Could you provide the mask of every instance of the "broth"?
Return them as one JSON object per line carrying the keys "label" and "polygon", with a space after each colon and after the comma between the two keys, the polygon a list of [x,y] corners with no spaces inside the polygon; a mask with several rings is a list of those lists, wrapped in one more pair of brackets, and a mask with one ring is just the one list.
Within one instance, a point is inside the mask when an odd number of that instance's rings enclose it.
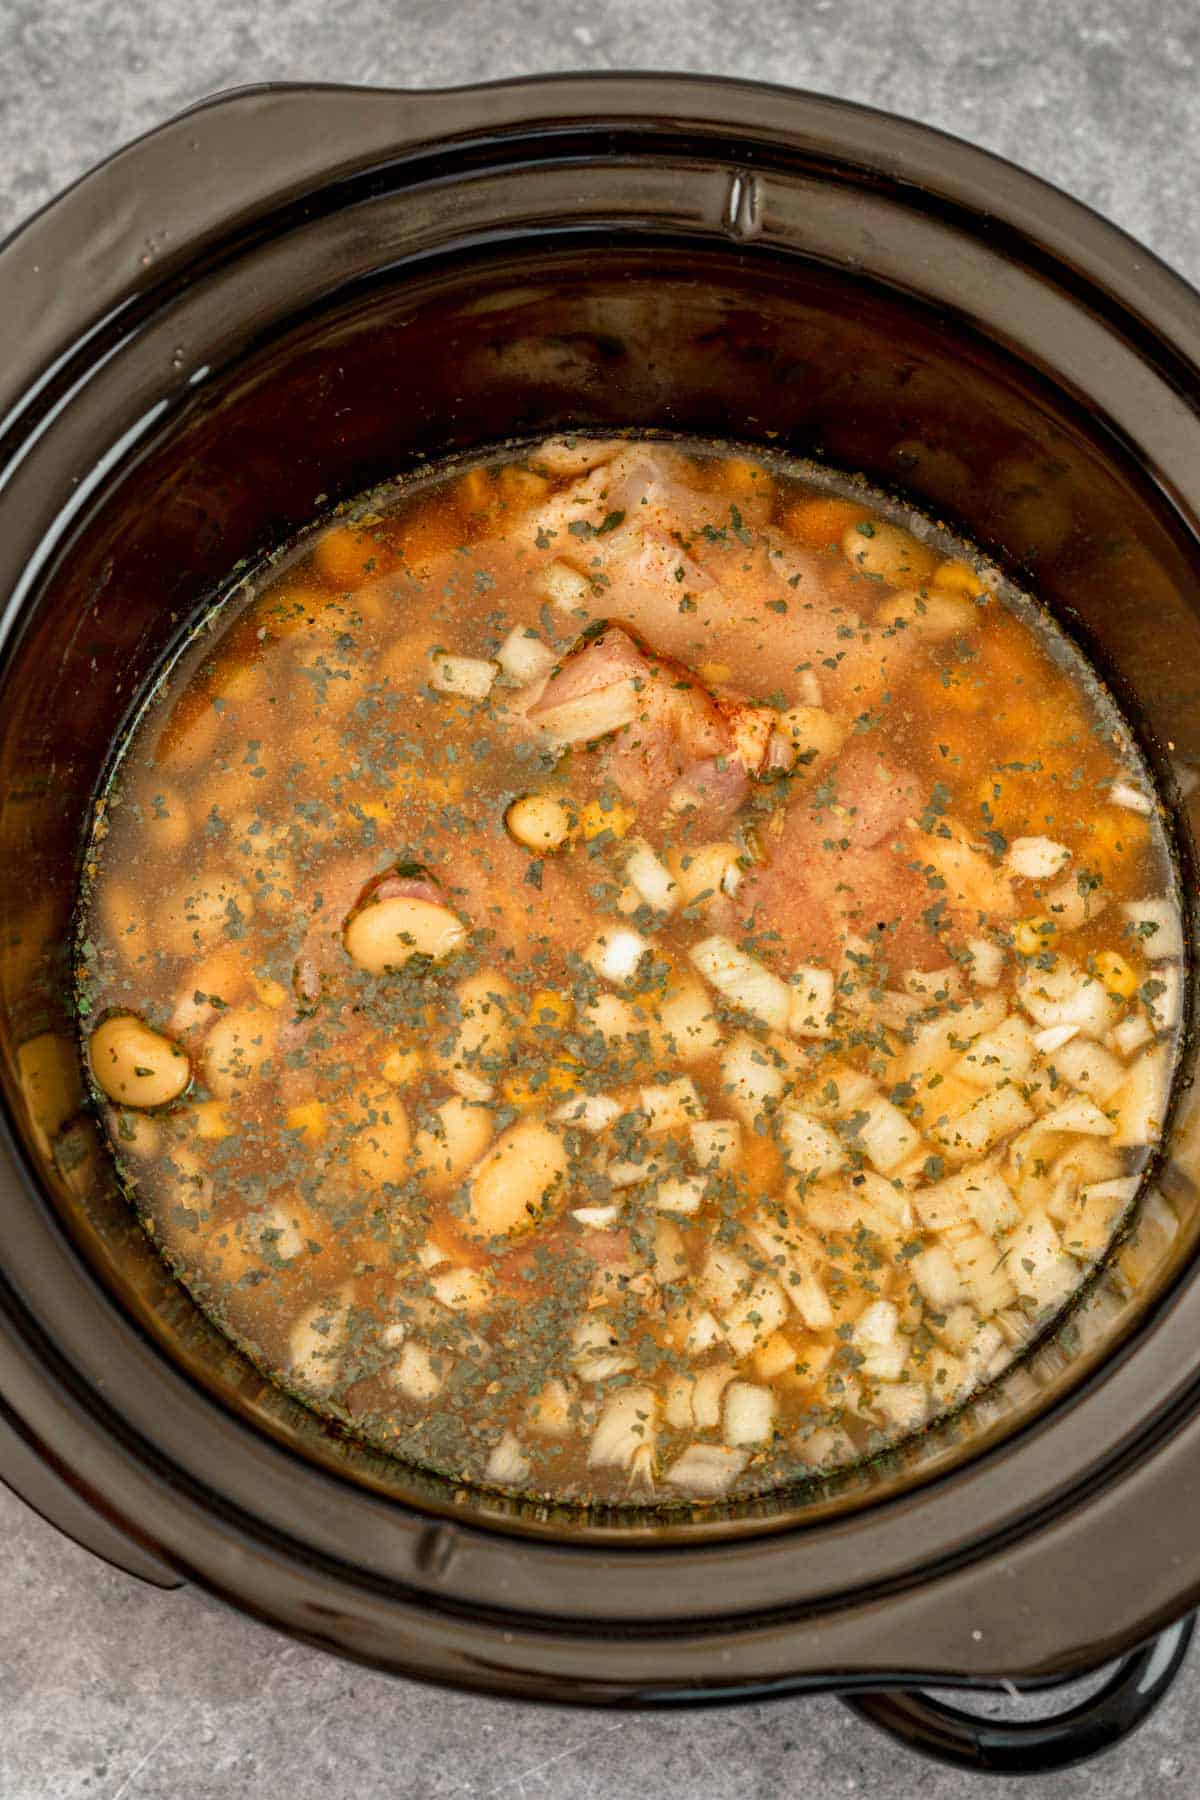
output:
{"label": "broth", "polygon": [[373,493],[236,585],[165,674],[119,754],[86,855],[76,982],[86,1059],[119,1170],[147,1228],[200,1304],[275,1379],[379,1446],[460,1480],[568,1502],[654,1504],[742,1497],[873,1454],[964,1402],[1056,1319],[1115,1241],[1162,1130],[1180,1028],[1183,938],[1165,827],[1145,763],[1104,688],[1054,624],[961,545],[812,467],[692,444],[561,439]]}

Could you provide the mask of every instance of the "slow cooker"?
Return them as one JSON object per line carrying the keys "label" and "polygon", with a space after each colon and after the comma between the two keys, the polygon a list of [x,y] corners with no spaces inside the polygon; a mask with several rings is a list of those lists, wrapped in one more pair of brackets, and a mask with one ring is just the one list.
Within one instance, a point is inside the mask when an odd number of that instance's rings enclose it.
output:
{"label": "slow cooker", "polygon": [[[82,837],[110,747],[155,669],[236,565],[280,543],[325,506],[445,454],[535,432],[650,428],[747,441],[828,461],[924,507],[1017,573],[1085,647],[1133,719],[1166,795],[1192,904],[1191,825],[1200,789],[1200,297],[1115,228],[1025,173],[937,132],[835,100],[720,79],[622,75],[554,78],[432,94],[285,86],[233,92],[183,114],[89,174],[0,248],[0,1090],[0,1476],[79,1542],[151,1582],[194,1582],[304,1640],[388,1670],[497,1694],[607,1706],[678,1706],[834,1689],[879,1725],[948,1760],[1004,1770],[1060,1767],[1107,1744],[1147,1715],[1179,1666],[1200,1592],[1200,1118],[1185,1077],[1136,1222],[1064,1324],[957,1418],[842,1478],[680,1518],[536,1507],[449,1485],[368,1449],[266,1383],[170,1279],[113,1183],[80,1084],[69,997],[69,926]],[[921,1686],[1049,1685],[1117,1658],[1119,1667],[1089,1701],[1031,1725],[989,1723],[919,1693]]]}

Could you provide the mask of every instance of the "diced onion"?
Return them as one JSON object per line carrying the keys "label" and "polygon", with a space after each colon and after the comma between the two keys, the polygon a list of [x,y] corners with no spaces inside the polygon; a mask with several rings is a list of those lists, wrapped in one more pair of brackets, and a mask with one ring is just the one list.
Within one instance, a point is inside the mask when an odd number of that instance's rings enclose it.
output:
{"label": "diced onion", "polygon": [[635,1368],[637,1360],[623,1349],[609,1319],[601,1313],[591,1312],[581,1320],[573,1336],[573,1360],[578,1375],[587,1382],[602,1381]]}
{"label": "diced onion", "polygon": [[1060,873],[1070,859],[1070,851],[1068,847],[1045,836],[1016,837],[1009,845],[1005,860],[1012,873],[1023,879],[1038,881],[1048,880]]}
{"label": "diced onion", "polygon": [[622,1215],[622,1208],[618,1203],[609,1203],[572,1209],[571,1217],[587,1228],[605,1230],[616,1224]]}
{"label": "diced onion", "polygon": [[1002,975],[1005,953],[1001,946],[987,939],[976,937],[968,940],[966,947],[971,959],[971,977],[978,985],[987,988],[992,988],[998,985]]}
{"label": "diced onion", "polygon": [[640,1108],[648,1115],[648,1132],[655,1133],[687,1127],[692,1121],[703,1120],[705,1112],[704,1105],[694,1084],[689,1077],[680,1077],[672,1081],[642,1088],[639,1095]]}
{"label": "diced onion", "polygon": [[440,1394],[450,1370],[450,1359],[443,1355],[436,1355],[425,1345],[414,1340],[408,1340],[404,1343],[398,1362],[387,1372],[391,1383],[398,1388],[405,1397],[419,1404],[428,1404]]}
{"label": "diced onion", "polygon": [[697,1121],[688,1128],[693,1157],[698,1167],[707,1170],[711,1169],[724,1170],[736,1163],[741,1151],[741,1127],[735,1120]]}
{"label": "diced onion", "polygon": [[934,1129],[933,1134],[942,1145],[946,1155],[955,1161],[965,1162],[983,1155],[993,1144],[1031,1122],[1034,1114],[1014,1084],[986,1092],[958,1117]]}
{"label": "diced onion", "polygon": [[1071,1259],[1064,1253],[1059,1236],[1045,1214],[1035,1210],[1028,1215],[1010,1236],[1006,1266],[1011,1279],[1018,1292],[1043,1307],[1058,1303],[1077,1285],[1078,1273]]}
{"label": "diced onion", "polygon": [[555,1122],[573,1125],[590,1133],[597,1134],[607,1129],[623,1111],[621,1103],[610,1096],[600,1095],[579,1095],[563,1102],[552,1115]]}
{"label": "diced onion", "polygon": [[714,935],[695,945],[689,953],[694,965],[729,1004],[748,1012],[773,1029],[784,1031],[788,1025],[792,993],[788,984],[723,936]]}
{"label": "diced onion", "polygon": [[703,1203],[705,1191],[705,1181],[695,1177],[669,1179],[658,1184],[652,1200],[657,1210],[687,1216],[697,1213]]}
{"label": "diced onion", "polygon": [[740,1359],[754,1351],[785,1322],[789,1309],[787,1297],[778,1283],[768,1276],[756,1276],[748,1293],[739,1299],[725,1312],[722,1320],[732,1353]]}
{"label": "diced onion", "polygon": [[432,652],[430,658],[430,685],[437,691],[479,700],[486,698],[490,692],[499,671],[499,665],[491,660]]}
{"label": "diced onion", "polygon": [[1089,1036],[1100,1036],[1111,1021],[1113,1006],[1111,998],[1102,982],[1080,970],[1064,956],[1059,956],[1050,970],[1031,967],[1022,972],[1019,983],[1019,1000],[1024,1010],[1041,1028],[1072,1023]]}
{"label": "diced onion", "polygon": [[1156,965],[1153,979],[1159,991],[1146,991],[1146,1006],[1155,1030],[1162,1032],[1173,1030],[1179,1021],[1182,1008],[1182,970],[1178,964]]}
{"label": "diced onion", "polygon": [[1033,1059],[1033,1045],[1028,1026],[1018,1014],[1012,1014],[991,1032],[984,1034],[974,1042],[953,1067],[953,1075],[978,1087],[993,1088],[1006,1081],[1020,1081],[1026,1076]]}
{"label": "diced onion", "polygon": [[511,631],[498,651],[497,660],[504,675],[514,685],[525,686],[546,675],[556,662],[555,653],[534,633],[526,627],[518,626]]}
{"label": "diced onion", "polygon": [[1079,1026],[1071,1024],[1049,1027],[1033,1034],[1032,1041],[1037,1052],[1042,1055],[1051,1055],[1068,1043],[1078,1035]]}
{"label": "diced onion", "polygon": [[1127,921],[1127,930],[1141,955],[1150,962],[1179,958],[1184,952],[1179,910],[1169,898],[1147,898],[1122,904],[1121,910]]}
{"label": "diced onion", "polygon": [[913,1279],[927,1304],[938,1312],[945,1312],[965,1298],[965,1290],[952,1256],[944,1246],[934,1245],[920,1252],[908,1265]]}
{"label": "diced onion", "polygon": [[1125,1079],[1126,1072],[1122,1063],[1099,1045],[1090,1040],[1074,1037],[1053,1054],[1052,1066],[1063,1080],[1104,1106]]}
{"label": "diced onion", "polygon": [[920,1142],[920,1134],[897,1106],[882,1097],[870,1101],[865,1109],[866,1117],[856,1132],[855,1141],[875,1169],[884,1175],[893,1171],[911,1155]]}
{"label": "diced onion", "polygon": [[485,1466],[485,1479],[503,1485],[519,1486],[527,1480],[531,1467],[530,1460],[524,1451],[518,1438],[510,1431],[506,1431],[492,1451]]}
{"label": "diced onion", "polygon": [[797,1037],[826,1038],[833,1035],[834,975],[830,970],[804,965],[793,970],[788,1023],[788,1030]]}
{"label": "diced onion", "polygon": [[775,1396],[770,1388],[738,1380],[730,1383],[725,1391],[723,1409],[723,1433],[727,1445],[734,1448],[762,1446],[770,1442],[774,1432]]}
{"label": "diced onion", "polygon": [[671,913],[679,903],[679,888],[668,868],[644,841],[638,839],[631,847],[625,863],[626,876],[646,904],[659,911]]}
{"label": "diced onion", "polygon": [[802,1177],[811,1178],[832,1173],[845,1166],[846,1156],[841,1142],[828,1128],[799,1109],[791,1108],[780,1111],[780,1127],[788,1162],[793,1170]]}
{"label": "diced onion", "polygon": [[900,1378],[908,1358],[908,1346],[898,1329],[899,1318],[896,1306],[890,1301],[876,1301],[866,1308],[855,1323],[853,1336],[855,1349],[863,1359],[858,1366],[862,1374],[874,1380],[894,1381]]}
{"label": "diced onion", "polygon": [[1117,1050],[1121,1056],[1127,1058],[1149,1041],[1154,1034],[1153,1027],[1144,1014],[1132,1014],[1117,1025],[1109,1035],[1109,1040]]}
{"label": "diced onion", "polygon": [[729,1099],[729,1104],[743,1122],[753,1130],[759,1117],[769,1114],[784,1091],[785,1081],[783,1071],[767,1049],[752,1034],[741,1032],[734,1037],[723,1052],[720,1067],[722,1086]]}
{"label": "diced onion", "polygon": [[655,1390],[647,1386],[622,1388],[608,1397],[600,1413],[589,1450],[589,1466],[637,1470],[648,1476],[655,1449],[658,1402]]}
{"label": "diced onion", "polygon": [[537,578],[536,587],[553,605],[566,612],[589,608],[590,584],[586,578],[567,563],[556,560],[545,567]]}
{"label": "diced onion", "polygon": [[1112,804],[1143,816],[1150,816],[1154,811],[1154,803],[1151,797],[1128,782],[1116,781],[1109,790],[1109,798]]}
{"label": "diced onion", "polygon": [[1156,1143],[1160,1137],[1166,1115],[1169,1092],[1169,1067],[1166,1046],[1160,1046],[1146,1052],[1129,1067],[1125,1083],[1113,1098],[1116,1130],[1111,1141],[1115,1146],[1138,1147]]}
{"label": "diced onion", "polygon": [[588,947],[584,953],[584,958],[602,979],[618,985],[629,983],[650,947],[648,941],[634,930],[624,927],[612,927],[600,934]]}
{"label": "diced onion", "polygon": [[716,1498],[724,1494],[741,1473],[748,1460],[748,1452],[732,1450],[722,1445],[693,1443],[667,1468],[664,1479],[671,1484],[703,1497]]}

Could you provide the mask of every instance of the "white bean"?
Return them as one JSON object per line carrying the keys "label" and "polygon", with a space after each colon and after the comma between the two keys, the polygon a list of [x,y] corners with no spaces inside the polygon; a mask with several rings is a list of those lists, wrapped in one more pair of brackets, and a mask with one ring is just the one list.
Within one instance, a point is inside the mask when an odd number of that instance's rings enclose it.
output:
{"label": "white bean", "polygon": [[450,908],[414,896],[395,896],[368,904],[350,920],[344,931],[344,948],[353,961],[370,973],[377,974],[403,967],[412,956],[420,954],[439,961],[449,955],[467,938],[467,927]]}
{"label": "white bean", "polygon": [[510,1235],[540,1222],[564,1188],[567,1171],[567,1155],[561,1134],[535,1118],[521,1121],[502,1134],[478,1166],[470,1185],[467,1219],[468,1227],[480,1237]]}
{"label": "white bean", "polygon": [[451,1189],[484,1153],[492,1137],[493,1121],[489,1110],[456,1094],[443,1102],[435,1109],[430,1124],[417,1132],[414,1143],[417,1161],[421,1170],[422,1184],[431,1194]]}
{"label": "white bean", "polygon": [[176,1099],[186,1088],[192,1076],[189,1060],[183,1049],[169,1038],[151,1029],[133,1014],[117,1014],[103,1021],[92,1034],[89,1047],[91,1067],[100,1086],[110,1099],[135,1108],[154,1108]]}
{"label": "white bean", "polygon": [[205,1081],[213,1095],[220,1099],[228,1099],[259,1078],[273,1053],[280,1022],[272,1011],[247,1006],[230,1010],[221,1016],[205,1040],[203,1056]]}
{"label": "white bean", "polygon": [[511,836],[524,847],[538,853],[554,853],[570,841],[577,824],[577,814],[567,802],[553,795],[536,793],[520,797],[508,807],[505,816],[505,824]]}

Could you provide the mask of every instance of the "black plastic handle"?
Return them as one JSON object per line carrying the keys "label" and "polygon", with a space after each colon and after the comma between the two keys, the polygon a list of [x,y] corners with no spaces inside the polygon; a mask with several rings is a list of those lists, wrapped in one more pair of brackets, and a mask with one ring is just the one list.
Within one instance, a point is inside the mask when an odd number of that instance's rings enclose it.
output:
{"label": "black plastic handle", "polygon": [[1096,1693],[1061,1714],[1028,1722],[986,1719],[935,1699],[920,1690],[840,1695],[846,1707],[926,1757],[983,1774],[1034,1775],[1065,1769],[1112,1748],[1141,1725],[1165,1697],[1185,1660],[1196,1619],[1191,1614],[1121,1661]]}

